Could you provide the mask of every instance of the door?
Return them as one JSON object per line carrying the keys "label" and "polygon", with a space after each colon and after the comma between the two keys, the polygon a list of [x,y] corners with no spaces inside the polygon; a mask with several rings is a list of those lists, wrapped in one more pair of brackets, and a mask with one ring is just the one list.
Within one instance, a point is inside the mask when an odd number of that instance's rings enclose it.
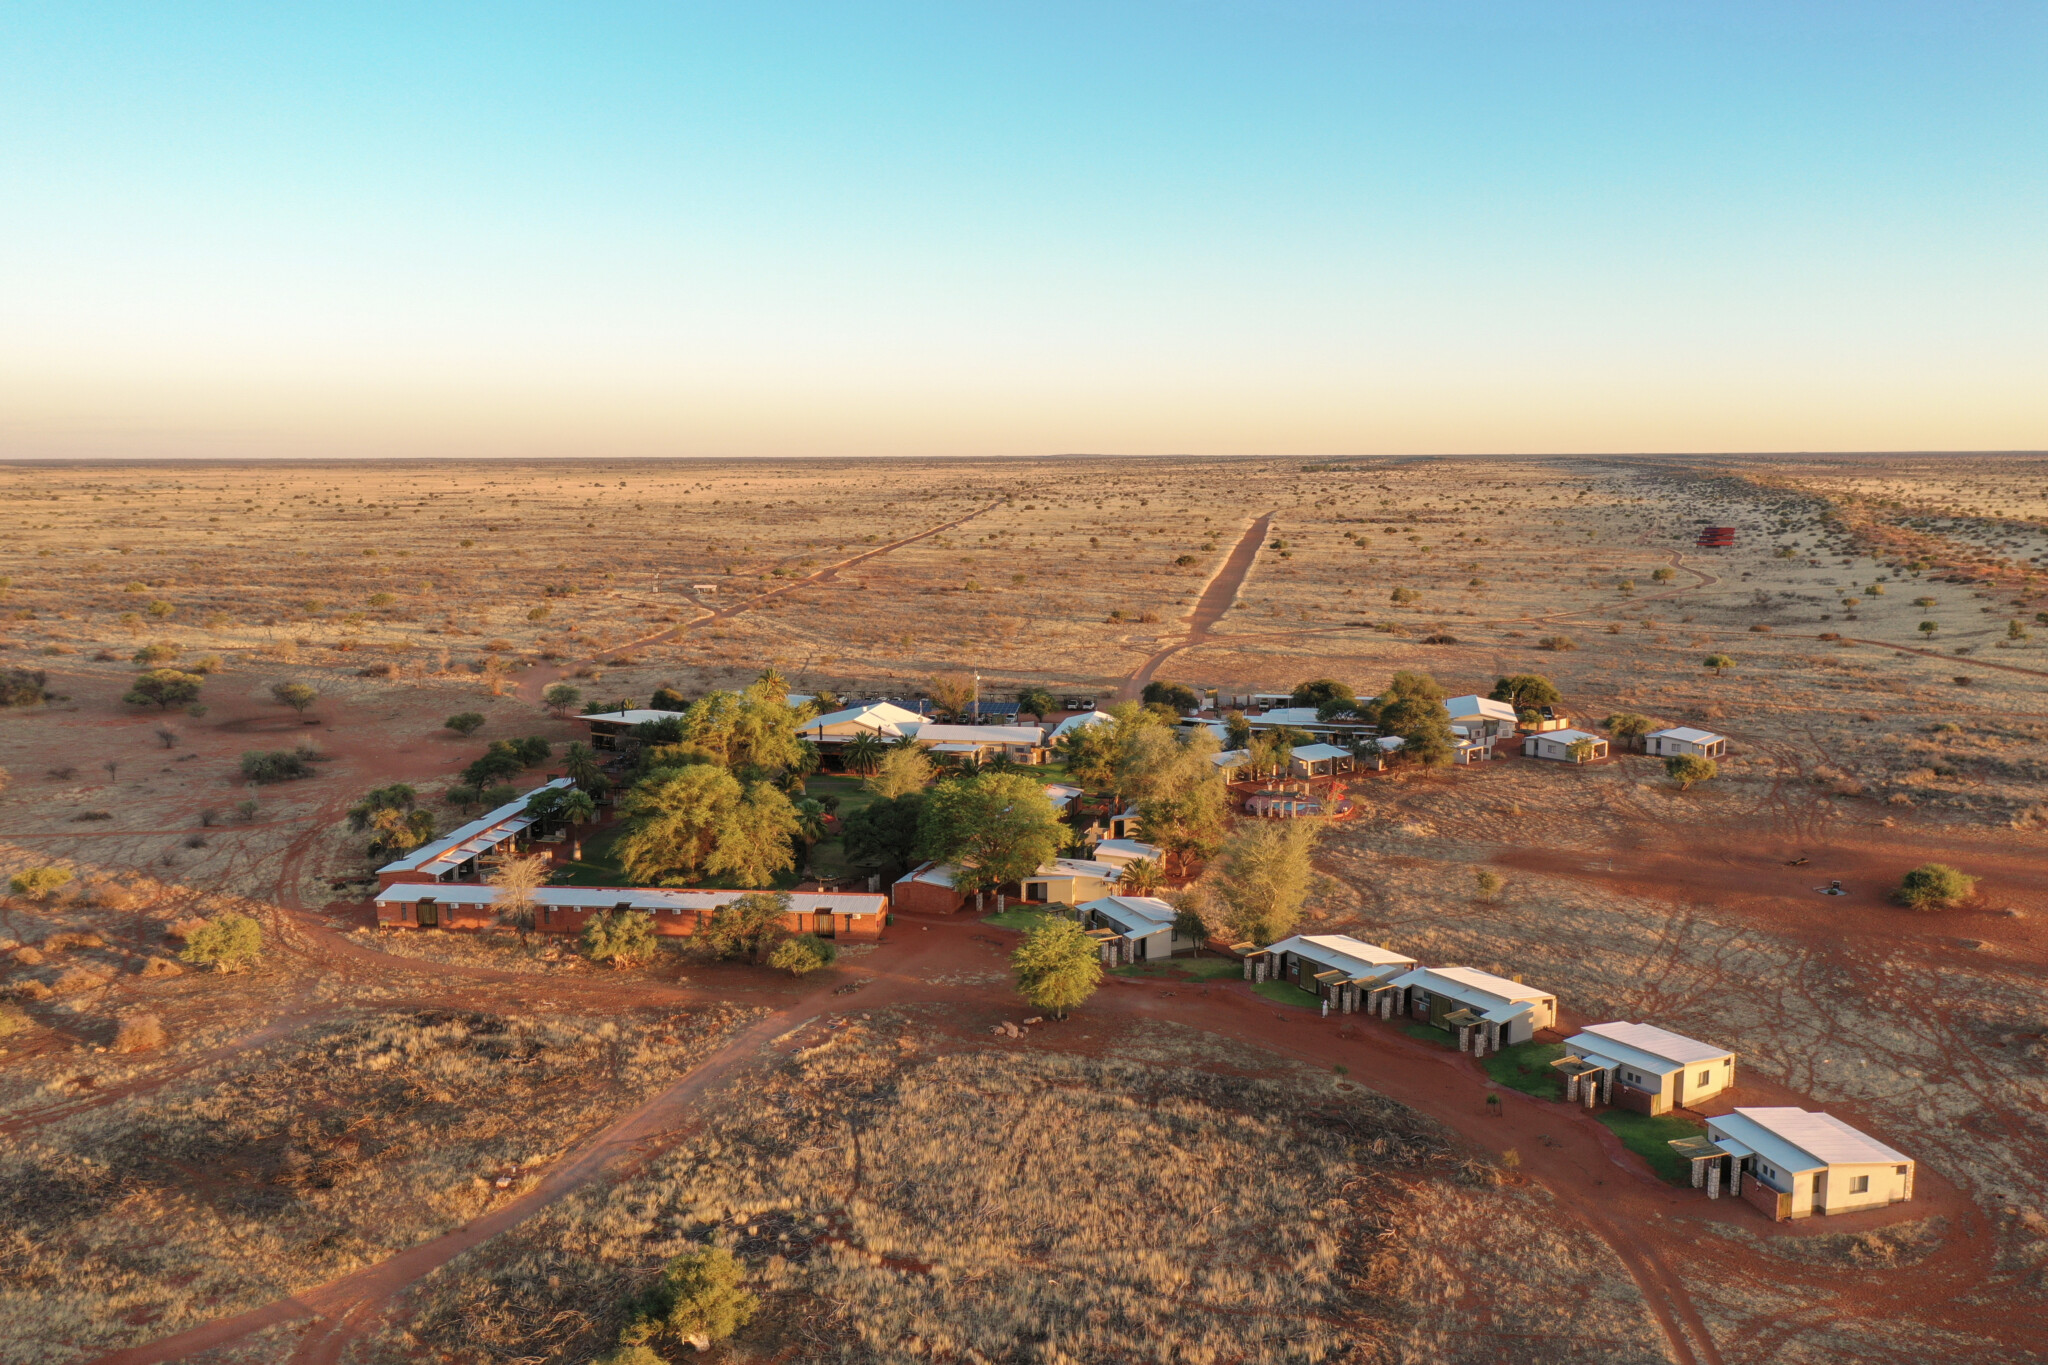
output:
{"label": "door", "polygon": [[831,938],[835,936],[834,919],[831,913],[827,911],[816,911],[813,915],[813,925],[812,932],[819,937]]}
{"label": "door", "polygon": [[1687,1074],[1682,1068],[1672,1076],[1672,1102],[1675,1107],[1684,1108],[1686,1101],[1686,1084]]}
{"label": "door", "polygon": [[432,899],[423,899],[416,903],[416,918],[418,927],[426,928],[431,927],[438,927],[438,907]]}

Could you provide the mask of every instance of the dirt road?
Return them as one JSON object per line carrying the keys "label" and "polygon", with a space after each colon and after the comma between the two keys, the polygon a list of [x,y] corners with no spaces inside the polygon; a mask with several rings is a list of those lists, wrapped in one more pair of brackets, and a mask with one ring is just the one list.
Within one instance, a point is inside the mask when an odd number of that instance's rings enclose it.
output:
{"label": "dirt road", "polygon": [[1188,633],[1178,641],[1157,651],[1145,660],[1122,685],[1118,696],[1124,700],[1136,700],[1166,659],[1202,642],[1233,604],[1266,538],[1275,513],[1269,512],[1252,523],[1209,582],[1188,617]]}

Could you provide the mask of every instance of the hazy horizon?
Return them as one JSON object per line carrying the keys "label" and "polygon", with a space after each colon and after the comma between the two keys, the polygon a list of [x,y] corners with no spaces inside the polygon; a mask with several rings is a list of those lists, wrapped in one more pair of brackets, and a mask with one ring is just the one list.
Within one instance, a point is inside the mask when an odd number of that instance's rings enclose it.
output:
{"label": "hazy horizon", "polygon": [[2048,10],[2022,5],[1733,5],[1698,11],[1303,5],[1255,12],[1212,5],[695,9],[655,6],[303,13],[84,5],[0,16],[6,197],[0,203],[0,459],[938,458],[1478,456],[2027,452],[2048,447],[2048,174]]}

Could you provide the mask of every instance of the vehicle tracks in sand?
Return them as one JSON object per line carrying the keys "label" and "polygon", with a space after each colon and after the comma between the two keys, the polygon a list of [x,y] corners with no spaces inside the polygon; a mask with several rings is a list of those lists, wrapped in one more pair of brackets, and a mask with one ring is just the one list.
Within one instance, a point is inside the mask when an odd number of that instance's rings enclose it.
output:
{"label": "vehicle tracks in sand", "polygon": [[1134,701],[1168,658],[1204,642],[1234,603],[1278,512],[1268,512],[1253,521],[1209,580],[1188,617],[1188,630],[1182,638],[1155,651],[1121,684],[1120,698]]}

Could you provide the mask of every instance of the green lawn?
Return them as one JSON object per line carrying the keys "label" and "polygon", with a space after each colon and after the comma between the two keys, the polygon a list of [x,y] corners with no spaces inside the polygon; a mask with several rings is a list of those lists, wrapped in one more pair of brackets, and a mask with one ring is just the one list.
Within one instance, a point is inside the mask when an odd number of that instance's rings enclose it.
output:
{"label": "green lawn", "polygon": [[1629,1150],[1643,1157],[1658,1176],[1671,1183],[1686,1185],[1690,1180],[1690,1162],[1677,1156],[1668,1145],[1671,1140],[1701,1135],[1705,1131],[1704,1124],[1678,1115],[1647,1116],[1628,1111],[1610,1109],[1597,1115],[1598,1120],[1616,1134]]}
{"label": "green lawn", "polygon": [[860,777],[850,774],[815,774],[806,779],[805,792],[808,797],[822,801],[827,796],[836,797],[839,803],[833,813],[843,820],[847,816],[871,803],[876,798],[866,790]]}
{"label": "green lawn", "polygon": [[1165,977],[1193,981],[1206,981],[1230,978],[1242,979],[1243,965],[1232,959],[1216,957],[1174,957],[1168,959],[1131,964],[1113,969],[1114,974],[1123,976],[1157,978]]}
{"label": "green lawn", "polygon": [[1403,1026],[1405,1033],[1412,1038],[1455,1049],[1458,1044],[1454,1033],[1429,1025],[1415,1022],[1409,1022]]}
{"label": "green lawn", "polygon": [[1045,911],[1013,906],[998,914],[992,914],[982,917],[981,922],[996,927],[1021,933],[1028,932],[1048,921],[1067,917]]}
{"label": "green lawn", "polygon": [[1253,985],[1254,992],[1275,1003],[1311,1008],[1320,1008],[1320,1002],[1317,996],[1290,983],[1282,981],[1269,981]]}
{"label": "green lawn", "polygon": [[1560,1074],[1551,1068],[1550,1063],[1565,1054],[1566,1048],[1561,1044],[1527,1042],[1513,1045],[1482,1058],[1482,1065],[1493,1080],[1508,1087],[1539,1098],[1554,1099],[1561,1097]]}

